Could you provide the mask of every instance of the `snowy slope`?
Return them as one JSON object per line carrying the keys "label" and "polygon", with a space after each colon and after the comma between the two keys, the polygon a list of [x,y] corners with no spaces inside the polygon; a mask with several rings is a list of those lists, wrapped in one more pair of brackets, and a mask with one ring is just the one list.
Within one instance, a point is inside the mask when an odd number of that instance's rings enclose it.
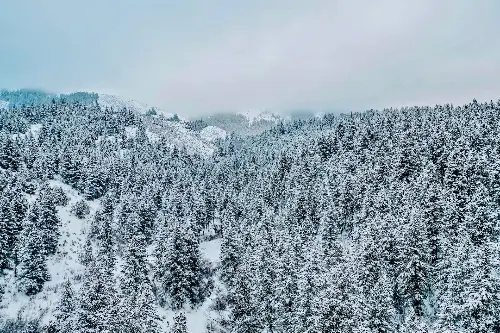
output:
{"label": "snowy slope", "polygon": [[236,113],[244,116],[249,122],[251,124],[255,122],[262,121],[267,121],[277,123],[282,119],[281,117],[268,111],[253,110],[249,110],[245,111],[241,111]]}
{"label": "snowy slope", "polygon": [[214,126],[208,126],[204,128],[200,131],[200,136],[204,141],[208,142],[212,142],[218,139],[223,139],[227,136],[227,132],[224,130],[218,127]]}
{"label": "snowy slope", "polygon": [[[130,99],[125,98],[120,96],[104,94],[99,94],[98,104],[102,107],[127,108],[129,110],[143,114],[150,110],[153,106],[145,103]],[[158,114],[162,114],[166,117],[172,117],[174,114],[167,111],[163,109],[154,107],[154,108]]]}
{"label": "snowy slope", "polygon": [[[216,127],[209,129],[202,133],[197,133],[186,128],[185,122],[183,118],[179,117],[180,121],[172,121],[167,119],[175,115],[161,109],[154,107],[157,113],[163,115],[165,118],[151,117],[145,117],[144,121],[146,122],[147,129],[146,134],[151,141],[156,141],[162,138],[172,147],[185,148],[188,153],[204,156],[208,156],[212,154],[214,150],[214,146],[212,143],[215,139],[225,137],[225,131]],[[98,102],[102,107],[125,108],[140,114],[144,114],[153,107],[145,103],[140,102],[113,95],[99,94],[99,98]],[[133,137],[136,131],[136,127],[129,127],[127,130],[127,137]]]}
{"label": "snowy slope", "polygon": [[0,101],[0,109],[3,109],[8,108],[9,102],[1,100]]}
{"label": "snowy slope", "polygon": [[[79,277],[83,272],[84,268],[78,261],[79,254],[82,250],[91,219],[100,206],[99,200],[91,201],[86,201],[90,208],[90,214],[84,219],[79,219],[69,212],[73,204],[83,198],[72,188],[57,180],[52,180],[50,186],[60,186],[68,196],[70,200],[66,206],[58,208],[58,214],[62,222],[61,235],[57,254],[48,258],[48,269],[52,280],[45,283],[42,292],[34,296],[29,297],[18,291],[13,271],[9,271],[5,277],[0,277],[0,281],[5,287],[5,293],[0,304],[0,318],[15,318],[19,315],[25,318],[37,318],[41,315],[43,324],[49,323],[53,318],[52,314],[59,301],[62,291],[61,287],[66,278],[70,279],[76,290],[80,287]],[[207,322],[209,307],[214,297],[210,297],[198,308],[193,310],[186,308],[186,315],[189,333],[204,333]],[[203,255],[212,263],[214,267],[218,264],[220,253],[220,240],[216,239],[211,241],[202,243],[200,247]],[[159,315],[162,320],[161,325],[166,333],[173,320],[175,313],[169,310],[158,308]],[[33,201],[36,197],[30,196],[28,201]]]}
{"label": "snowy slope", "polygon": [[[82,199],[75,190],[59,181],[54,180],[49,184],[52,186],[61,186],[69,198],[69,203],[63,207],[58,207],[58,214],[62,223],[61,229],[61,237],[59,242],[58,251],[54,256],[50,256],[48,262],[48,269],[52,280],[45,283],[43,290],[39,294],[30,297],[18,292],[13,271],[9,271],[8,275],[5,278],[5,284],[6,288],[0,308],[0,317],[7,317],[14,318],[19,314],[27,318],[36,318],[41,314],[45,312],[43,319],[43,323],[48,323],[52,317],[52,311],[57,304],[59,299],[60,287],[67,276],[78,286],[75,279],[84,269],[78,262],[78,254],[83,244],[85,238],[84,229],[90,219],[99,207],[98,201],[87,201],[90,208],[90,214],[85,220],[80,220],[70,213],[70,209],[73,204]],[[30,202],[35,198],[29,197]]]}
{"label": "snowy slope", "polygon": [[[210,312],[210,308],[215,298],[215,288],[211,297],[207,298],[203,304],[195,309],[185,308],[187,323],[188,333],[205,333],[208,320],[213,316]],[[214,268],[218,265],[220,260],[220,249],[221,243],[219,238],[208,242],[203,242],[200,246],[201,251],[203,256],[211,262]],[[163,329],[167,332],[168,325],[173,322],[175,312],[169,310],[159,309],[160,318],[164,318]],[[216,287],[219,283],[216,274],[214,283],[215,282]]]}
{"label": "snowy slope", "polygon": [[[172,147],[185,148],[188,153],[195,154],[202,156],[208,156],[212,154],[215,148],[211,140],[208,140],[200,135],[200,134],[186,128],[184,122],[164,121],[156,119],[146,124],[147,126],[146,134],[150,141],[156,141],[163,138],[166,143]],[[127,129],[127,136],[133,136],[136,130],[133,126]]]}

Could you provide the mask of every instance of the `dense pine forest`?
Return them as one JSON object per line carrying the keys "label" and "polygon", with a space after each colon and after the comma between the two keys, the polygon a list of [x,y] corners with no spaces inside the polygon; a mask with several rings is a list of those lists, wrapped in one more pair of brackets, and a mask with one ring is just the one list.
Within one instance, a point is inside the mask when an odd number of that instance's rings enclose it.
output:
{"label": "dense pine forest", "polygon": [[[500,103],[472,103],[462,106],[417,107],[335,115],[279,123],[261,134],[240,136],[237,132],[217,141],[211,154],[197,154],[161,135],[162,126],[173,120],[154,114],[142,114],[123,108],[101,107],[93,94],[80,94],[73,98],[54,98],[43,103],[21,103],[0,111],[0,332],[79,332],[188,333],[187,316],[202,308],[205,320],[201,332],[224,333],[447,332],[500,333]],[[70,247],[65,228],[69,215],[82,229],[73,265],[61,270],[58,276],[51,272]],[[15,298],[33,300],[50,290],[56,299],[42,299],[48,306],[38,312],[7,311]],[[209,242],[220,244],[220,257],[215,265],[202,254],[201,247]],[[201,122],[185,124],[187,132],[203,126]],[[57,278],[61,283],[49,284]]]}

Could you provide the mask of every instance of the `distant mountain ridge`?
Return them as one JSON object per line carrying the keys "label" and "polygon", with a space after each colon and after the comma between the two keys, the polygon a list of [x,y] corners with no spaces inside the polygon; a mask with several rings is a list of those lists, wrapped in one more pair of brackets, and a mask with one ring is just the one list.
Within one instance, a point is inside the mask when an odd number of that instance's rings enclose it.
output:
{"label": "distant mountain ridge", "polygon": [[217,138],[223,138],[229,133],[233,133],[239,136],[246,136],[257,135],[274,127],[279,123],[314,118],[322,115],[310,110],[298,109],[282,113],[278,113],[267,110],[253,110],[220,112],[203,116],[192,117],[189,119],[176,113],[139,101],[122,96],[89,92],[78,92],[67,94],[59,94],[30,89],[8,90],[0,90],[0,109],[31,104],[50,104],[56,101],[64,100],[69,103],[73,102],[86,103],[98,103],[102,108],[109,107],[120,109],[125,108],[138,114],[154,116],[159,115],[175,122],[179,121],[181,124],[171,126],[186,128],[195,132],[197,137],[203,141],[211,142]]}
{"label": "distant mountain ridge", "polygon": [[[153,106],[149,104],[135,100],[115,95],[103,94],[98,94],[98,102],[101,107],[110,107],[127,108],[135,112],[143,114],[149,112],[153,112],[170,118],[175,116],[175,114],[167,111],[167,110]],[[183,117],[179,119],[185,120]]]}
{"label": "distant mountain ridge", "polygon": [[[0,90],[0,109],[8,109],[14,107],[21,107],[24,105],[49,105],[55,102],[64,102],[68,103],[77,102],[83,104],[99,104],[102,110],[106,108],[112,108],[116,110],[121,110],[126,109],[134,114],[140,115],[143,119],[146,126],[146,132],[151,140],[164,139],[173,146],[186,149],[187,152],[206,156],[212,154],[214,150],[213,140],[226,137],[226,132],[220,128],[214,128],[208,129],[202,132],[191,130],[188,126],[188,122],[182,117],[161,108],[158,108],[145,103],[119,96],[113,95],[82,92],[77,92],[69,94],[54,94],[36,90],[24,89],[18,90]],[[130,127],[130,133],[135,133],[136,128]]]}

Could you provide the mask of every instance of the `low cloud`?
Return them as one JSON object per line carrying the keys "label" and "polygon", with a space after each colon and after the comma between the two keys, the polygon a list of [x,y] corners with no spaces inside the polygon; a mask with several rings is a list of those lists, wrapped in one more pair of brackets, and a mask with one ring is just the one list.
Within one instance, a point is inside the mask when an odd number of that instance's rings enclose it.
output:
{"label": "low cloud", "polygon": [[[499,75],[500,41],[496,36],[500,23],[495,16],[500,6],[495,0],[418,0],[400,1],[396,0],[282,1],[256,1],[246,5],[220,0],[211,2],[211,7],[201,0],[176,3],[146,1],[137,5],[127,1],[120,6],[110,6],[110,2],[90,1],[78,8],[86,19],[73,19],[68,15],[74,10],[73,5],[60,3],[61,7],[52,11],[49,5],[31,14],[34,24],[45,28],[46,42],[34,41],[40,52],[16,60],[0,59],[0,69],[10,63],[11,73],[0,81],[4,84],[29,84],[30,74],[12,71],[21,60],[27,62],[22,68],[32,70],[32,84],[56,91],[82,89],[116,93],[149,102],[186,115],[225,110],[263,109],[282,110],[298,108],[357,110],[413,104],[462,103],[473,99],[496,99],[500,97]],[[34,47],[19,44],[19,40],[11,40],[10,45],[16,52],[31,51]],[[26,27],[15,33],[17,38],[31,31]],[[39,64],[32,63],[37,56]]]}

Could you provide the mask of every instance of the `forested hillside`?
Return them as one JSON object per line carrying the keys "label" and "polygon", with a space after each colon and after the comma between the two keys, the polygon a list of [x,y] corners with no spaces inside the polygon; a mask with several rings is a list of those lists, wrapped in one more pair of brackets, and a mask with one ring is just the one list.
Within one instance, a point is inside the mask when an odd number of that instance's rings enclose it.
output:
{"label": "forested hillside", "polygon": [[[3,271],[0,280],[0,332],[192,332],[304,333],[309,332],[500,332],[500,103],[472,103],[461,107],[443,106],[384,110],[280,123],[259,135],[218,139],[212,154],[182,147],[173,137],[160,134],[169,127],[158,117],[124,109],[104,108],[93,101],[54,100],[47,104],[15,106],[0,112],[0,264]],[[221,242],[220,258],[212,262],[202,252],[212,242]],[[31,311],[21,307],[14,313],[12,304],[23,301],[39,306]],[[193,321],[203,322],[194,330]]]}

